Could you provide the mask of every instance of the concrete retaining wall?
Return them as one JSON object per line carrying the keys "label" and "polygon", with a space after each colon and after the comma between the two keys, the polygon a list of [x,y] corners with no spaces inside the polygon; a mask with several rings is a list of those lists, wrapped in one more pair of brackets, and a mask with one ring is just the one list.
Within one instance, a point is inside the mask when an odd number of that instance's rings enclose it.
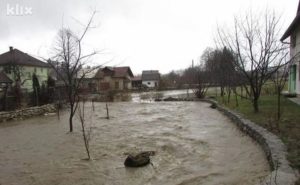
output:
{"label": "concrete retaining wall", "polygon": [[216,103],[217,105],[217,109],[222,112],[227,116],[237,125],[240,130],[254,139],[262,148],[265,153],[270,165],[272,172],[265,180],[264,184],[289,185],[294,185],[297,180],[299,176],[298,172],[294,170],[290,167],[289,163],[286,157],[287,155],[287,151],[285,146],[281,140],[275,135],[268,131],[264,128],[254,123],[249,120],[244,118],[239,114],[226,108],[219,105],[215,101],[209,100],[202,100],[210,103]]}
{"label": "concrete retaining wall", "polygon": [[40,115],[51,112],[55,112],[56,108],[55,109],[55,105],[51,104],[46,104],[48,105],[45,105],[37,107],[31,107],[23,109],[12,111],[4,112],[0,112],[0,122],[4,122],[10,120],[15,120],[27,118]]}

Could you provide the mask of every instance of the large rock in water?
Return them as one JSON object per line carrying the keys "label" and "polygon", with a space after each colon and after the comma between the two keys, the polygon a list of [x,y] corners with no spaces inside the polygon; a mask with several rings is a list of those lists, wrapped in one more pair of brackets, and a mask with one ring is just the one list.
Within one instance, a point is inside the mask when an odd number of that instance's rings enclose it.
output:
{"label": "large rock in water", "polygon": [[178,99],[177,98],[169,97],[162,100],[167,101],[178,101]]}
{"label": "large rock in water", "polygon": [[156,99],[153,101],[159,102],[163,100],[159,98],[154,98]]}
{"label": "large rock in water", "polygon": [[129,154],[125,160],[124,165],[127,167],[142,167],[148,165],[150,162],[150,156],[156,155],[154,151],[150,151],[148,152],[142,152],[136,155],[133,155]]}

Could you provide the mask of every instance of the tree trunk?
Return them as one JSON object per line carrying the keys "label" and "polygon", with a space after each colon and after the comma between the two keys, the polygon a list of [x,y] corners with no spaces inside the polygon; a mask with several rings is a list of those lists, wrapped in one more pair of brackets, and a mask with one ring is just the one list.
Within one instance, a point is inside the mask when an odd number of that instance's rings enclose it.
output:
{"label": "tree trunk", "polygon": [[109,119],[109,113],[108,104],[106,102],[106,107],[107,117],[105,118]]}
{"label": "tree trunk", "polygon": [[70,114],[69,121],[70,132],[73,132],[73,114]]}
{"label": "tree trunk", "polygon": [[57,108],[57,117],[59,121],[60,119],[60,107],[58,103]]}
{"label": "tree trunk", "polygon": [[92,107],[93,113],[95,111],[94,102],[94,100],[92,100]]}
{"label": "tree trunk", "polygon": [[186,93],[187,97],[188,99],[189,97],[188,88]]}
{"label": "tree trunk", "polygon": [[[83,133],[85,147],[87,155],[88,155],[88,160],[90,160],[91,159],[90,154],[89,147],[88,138],[87,140],[86,135],[87,134]],[[83,132],[84,132],[85,132],[84,127],[85,126],[82,126],[83,130]]]}
{"label": "tree trunk", "polygon": [[34,88],[34,89],[36,97],[35,96],[36,100],[36,106],[39,106],[39,97],[37,87]]}
{"label": "tree trunk", "polygon": [[244,95],[243,97],[243,86],[241,86],[240,89],[241,93],[240,91],[241,95],[241,99],[243,99]]}
{"label": "tree trunk", "polygon": [[222,103],[225,104],[225,99],[223,95],[222,98]]}
{"label": "tree trunk", "polygon": [[231,103],[230,102],[231,94],[231,90],[229,88],[228,93],[227,100],[227,104]]}
{"label": "tree trunk", "polygon": [[238,96],[236,91],[235,89],[235,94],[236,106],[237,108],[239,105],[238,100]]}
{"label": "tree trunk", "polygon": [[6,103],[7,99],[6,101],[7,97],[7,93],[8,89],[6,86],[4,89],[3,102],[3,107],[2,108],[4,112],[6,109]]}
{"label": "tree trunk", "polygon": [[[58,97],[57,111],[58,120],[60,120],[60,110],[61,106],[60,95],[60,91],[57,91]],[[54,101],[54,100],[53,99],[53,101]]]}
{"label": "tree trunk", "polygon": [[70,111],[69,122],[69,126],[70,132],[73,132],[73,113],[74,109],[73,111],[74,107],[75,106],[71,105],[70,109],[71,113]]}
{"label": "tree trunk", "polygon": [[253,104],[254,112],[257,113],[259,112],[258,99],[259,98],[254,98],[253,100]]}
{"label": "tree trunk", "polygon": [[[91,159],[90,155],[89,146],[89,141],[90,137],[88,136],[87,135],[85,128],[85,114],[84,101],[82,107],[79,111],[79,115],[82,128],[82,131],[84,143],[86,151],[86,152],[88,156],[87,160],[90,160]],[[89,132],[88,135],[90,134]]]}
{"label": "tree trunk", "polygon": [[280,91],[278,87],[277,92],[277,120],[280,120],[281,116],[281,100]]}
{"label": "tree trunk", "polygon": [[21,90],[19,82],[16,82],[16,84],[14,88],[16,89],[14,89],[15,91],[16,103],[16,107],[19,108],[21,108]]}
{"label": "tree trunk", "polygon": [[221,90],[220,94],[222,98],[224,95],[224,87],[221,86],[220,90]]}
{"label": "tree trunk", "polygon": [[88,156],[88,160],[90,160],[91,159],[90,154],[89,147],[89,143],[88,139],[86,135],[85,126],[84,120],[81,121],[82,129],[83,137],[85,146],[86,152]]}

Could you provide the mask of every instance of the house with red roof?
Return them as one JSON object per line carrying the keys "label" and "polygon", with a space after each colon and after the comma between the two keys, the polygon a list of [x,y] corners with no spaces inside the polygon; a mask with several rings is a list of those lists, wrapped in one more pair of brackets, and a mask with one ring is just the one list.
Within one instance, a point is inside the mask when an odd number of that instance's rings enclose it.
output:
{"label": "house with red roof", "polygon": [[95,75],[94,78],[95,79],[97,84],[96,84],[98,92],[103,91],[113,90],[120,91],[127,90],[131,90],[132,88],[131,80],[134,76],[129,66],[125,66],[123,67],[108,67],[100,68]]}

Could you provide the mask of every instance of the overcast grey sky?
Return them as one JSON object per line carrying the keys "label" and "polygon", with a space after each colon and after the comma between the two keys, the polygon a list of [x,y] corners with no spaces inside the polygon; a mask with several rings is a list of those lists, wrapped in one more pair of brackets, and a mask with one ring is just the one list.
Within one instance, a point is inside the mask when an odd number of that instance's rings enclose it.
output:
{"label": "overcast grey sky", "polygon": [[[63,24],[79,32],[81,27],[74,19],[86,22],[94,9],[98,11],[94,22],[97,27],[89,32],[84,44],[86,49],[105,50],[105,53],[94,58],[93,62],[99,64],[112,59],[109,65],[130,66],[134,74],[138,74],[143,70],[156,69],[163,73],[187,67],[191,64],[192,59],[197,60],[207,46],[214,47],[213,38],[217,24],[223,25],[232,23],[234,15],[240,14],[251,7],[253,11],[267,9],[273,9],[282,16],[284,30],[289,25],[295,16],[299,0],[175,0],[63,0],[0,0],[0,53],[6,52],[10,45],[34,56],[50,57],[57,32]],[[14,15],[17,6],[24,8],[23,15]]]}

